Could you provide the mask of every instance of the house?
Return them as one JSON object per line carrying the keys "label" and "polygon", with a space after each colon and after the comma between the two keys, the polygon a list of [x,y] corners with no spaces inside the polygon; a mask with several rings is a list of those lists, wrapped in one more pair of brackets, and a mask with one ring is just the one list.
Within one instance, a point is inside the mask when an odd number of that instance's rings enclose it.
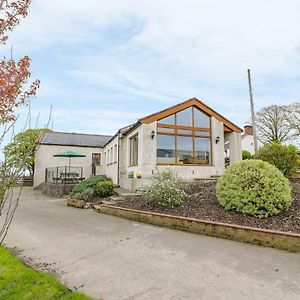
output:
{"label": "house", "polygon": [[94,160],[96,167],[96,173],[99,173],[99,169],[102,149],[103,146],[112,136],[104,135],[82,134],[77,133],[55,132],[45,132],[39,139],[35,155],[34,187],[36,187],[43,183],[47,180],[46,170],[53,170],[54,175],[57,169],[60,173],[62,168],[69,165],[69,158],[65,157],[54,157],[55,154],[70,150],[76,151],[87,156],[84,157],[72,158],[72,168],[80,167],[80,172],[82,169],[82,174],[79,175],[83,178],[87,178],[91,176],[92,172],[92,163]]}
{"label": "house", "polygon": [[[112,178],[114,183],[126,189],[133,191],[143,188],[148,185],[153,174],[158,171],[167,168],[172,169],[185,180],[193,180],[197,178],[208,178],[212,176],[220,175],[224,172],[225,166],[224,158],[225,142],[227,142],[230,152],[230,159],[231,163],[241,160],[241,137],[242,129],[197,99],[194,98],[166,109],[141,118],[135,123],[119,130],[113,137],[99,136],[99,143],[94,144],[92,148],[87,148],[90,154],[86,157],[84,178],[91,174],[92,157],[93,153],[98,153],[98,164],[96,174],[102,174]],[[37,182],[41,182],[41,177],[47,167],[60,163],[53,160],[53,155],[59,148],[49,150],[53,145],[47,145],[42,140],[39,147],[36,160]],[[79,147],[80,135],[77,135],[75,145],[64,145],[67,149]],[[82,158],[75,161],[83,164]],[[48,139],[52,134],[48,132]],[[48,149],[43,148],[48,146]]]}
{"label": "house", "polygon": [[[245,124],[244,128],[244,132],[242,133],[241,140],[242,150],[246,150],[250,152],[253,156],[255,154],[254,145],[253,128],[251,124]],[[259,141],[257,141],[257,145],[259,149],[262,145],[263,144]]]}

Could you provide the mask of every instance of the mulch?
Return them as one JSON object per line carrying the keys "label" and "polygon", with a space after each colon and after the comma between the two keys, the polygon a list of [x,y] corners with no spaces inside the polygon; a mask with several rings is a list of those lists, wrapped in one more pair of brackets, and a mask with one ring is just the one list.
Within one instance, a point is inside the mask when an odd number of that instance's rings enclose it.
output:
{"label": "mulch", "polygon": [[215,182],[190,184],[187,190],[188,196],[183,205],[175,208],[154,208],[149,205],[144,197],[134,198],[134,200],[127,200],[118,204],[118,206],[131,209],[165,214],[192,218],[202,220],[212,221],[239,225],[286,232],[300,233],[300,184],[299,179],[291,181],[293,189],[292,193],[293,197],[293,201],[288,210],[280,212],[278,215],[262,219],[257,218],[244,214],[232,211],[225,211],[221,205],[217,202],[215,188],[216,184]]}

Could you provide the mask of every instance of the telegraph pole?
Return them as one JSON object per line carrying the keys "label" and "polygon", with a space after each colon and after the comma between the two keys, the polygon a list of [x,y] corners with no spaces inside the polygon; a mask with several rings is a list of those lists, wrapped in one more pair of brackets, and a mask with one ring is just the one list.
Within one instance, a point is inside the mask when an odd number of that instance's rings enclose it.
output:
{"label": "telegraph pole", "polygon": [[249,87],[250,103],[251,115],[251,119],[253,132],[254,146],[254,150],[256,154],[258,149],[257,140],[256,129],[255,116],[254,107],[253,96],[252,87],[251,78],[250,69],[247,70],[248,74],[248,81]]}

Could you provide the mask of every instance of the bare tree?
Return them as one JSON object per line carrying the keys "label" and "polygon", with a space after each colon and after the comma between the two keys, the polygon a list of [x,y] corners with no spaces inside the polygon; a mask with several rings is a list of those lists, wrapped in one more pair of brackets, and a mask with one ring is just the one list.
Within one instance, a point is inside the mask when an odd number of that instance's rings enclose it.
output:
{"label": "bare tree", "polygon": [[290,114],[288,110],[284,106],[272,105],[273,106],[266,107],[257,112],[256,117],[257,135],[259,140],[263,143],[281,142],[285,142],[291,139],[293,135],[292,134],[292,129],[289,122]]}
{"label": "bare tree", "polygon": [[288,122],[293,132],[293,134],[295,138],[299,138],[300,136],[300,103],[298,102],[297,102],[285,107],[288,113]]}

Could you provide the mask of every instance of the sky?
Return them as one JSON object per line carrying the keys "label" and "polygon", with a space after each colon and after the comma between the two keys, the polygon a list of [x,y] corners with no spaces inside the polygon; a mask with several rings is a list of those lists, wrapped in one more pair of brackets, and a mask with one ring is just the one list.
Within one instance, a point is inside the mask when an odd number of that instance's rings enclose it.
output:
{"label": "sky", "polygon": [[[251,69],[256,110],[272,104],[287,104],[299,101],[300,79],[300,2],[296,0],[277,0],[253,1],[233,0],[222,1],[210,0],[150,0],[112,0],[108,1],[98,0],[33,0],[29,14],[11,34],[6,48],[0,48],[1,54],[8,55],[8,49],[12,45],[14,59],[28,54],[32,59],[32,79],[38,78],[42,82],[36,98],[31,101],[32,119],[38,118],[40,128],[47,123],[50,106],[53,106],[53,130],[60,131],[106,134],[113,134],[120,128],[134,122],[139,118],[191,98],[196,97],[241,127],[250,119],[247,68]],[[25,119],[26,109],[20,109],[20,120]]]}

